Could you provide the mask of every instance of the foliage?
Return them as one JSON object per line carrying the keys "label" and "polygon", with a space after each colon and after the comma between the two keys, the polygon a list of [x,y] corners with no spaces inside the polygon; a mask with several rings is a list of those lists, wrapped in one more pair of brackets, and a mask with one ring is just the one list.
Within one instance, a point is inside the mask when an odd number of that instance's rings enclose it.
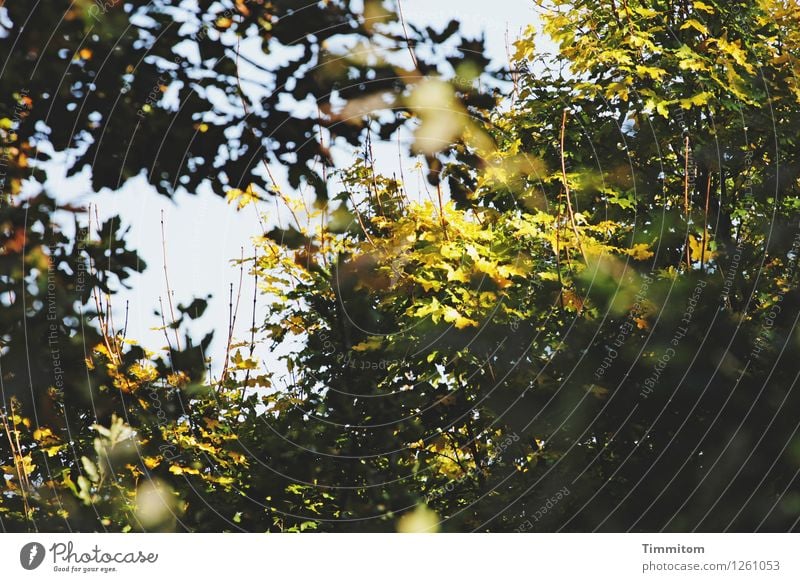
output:
{"label": "foliage", "polygon": [[[115,328],[105,295],[140,264],[115,223],[96,226],[81,245],[54,231],[57,245],[46,243],[55,202],[45,194],[3,209],[3,261],[8,260],[3,345],[4,421],[2,524],[6,529],[64,529],[244,531],[779,530],[796,529],[798,457],[796,409],[799,227],[797,136],[800,108],[794,75],[800,34],[796,1],[539,1],[544,27],[559,49],[545,56],[535,47],[532,27],[516,42],[506,100],[479,96],[417,64],[430,79],[414,79],[400,101],[415,130],[414,150],[427,158],[427,182],[416,196],[410,179],[377,173],[368,139],[352,165],[311,178],[304,163],[320,152],[292,161],[293,171],[316,185],[314,199],[280,193],[292,220],[255,237],[255,253],[241,261],[258,281],[262,302],[250,341],[230,341],[221,378],[206,373],[208,342],[177,341],[182,322],[164,325],[168,348],[149,353]],[[59,336],[70,387],[56,390],[51,350],[35,353],[36,366],[20,354],[34,337],[47,345],[50,272],[57,272]],[[241,171],[223,189],[237,210],[262,201],[258,178]],[[99,330],[87,329],[73,313],[94,297]],[[320,18],[349,19],[348,7],[329,2],[310,9]],[[264,25],[265,5],[236,3],[244,21]],[[280,359],[287,373],[265,369],[256,347]],[[88,284],[77,294],[78,264],[89,257]],[[295,74],[324,92],[328,83],[290,68],[276,74]],[[381,34],[360,19],[356,34]],[[294,136],[272,136],[287,149]],[[416,32],[438,43],[433,30]],[[185,131],[200,119],[177,123]]]}
{"label": "foliage", "polygon": [[[367,117],[349,117],[336,106],[343,101],[383,103],[383,108],[370,107],[372,130],[386,137],[405,122],[407,108],[396,98],[423,76],[448,68],[437,46],[448,43],[447,60],[455,67],[468,62],[477,75],[487,63],[482,42],[462,36],[455,21],[442,32],[406,26],[407,41],[395,15],[379,1],[368,0],[362,12],[349,0],[302,2],[295,0],[153,0],[56,0],[40,4],[16,3],[4,4],[3,49],[4,74],[0,80],[0,117],[10,117],[21,93],[29,102],[29,121],[18,128],[15,139],[19,151],[40,162],[47,159],[45,144],[57,152],[68,153],[69,176],[88,169],[95,190],[120,188],[129,179],[141,175],[161,193],[170,196],[179,188],[194,194],[202,183],[209,184],[218,195],[254,180],[254,172],[265,172],[265,164],[289,164],[291,187],[318,183],[318,164],[332,164],[329,146],[337,140],[356,145],[367,128]],[[476,86],[465,86],[459,96],[465,105],[486,102],[487,94]],[[418,46],[413,62],[408,62],[407,45]],[[322,142],[322,129],[329,139]]]}

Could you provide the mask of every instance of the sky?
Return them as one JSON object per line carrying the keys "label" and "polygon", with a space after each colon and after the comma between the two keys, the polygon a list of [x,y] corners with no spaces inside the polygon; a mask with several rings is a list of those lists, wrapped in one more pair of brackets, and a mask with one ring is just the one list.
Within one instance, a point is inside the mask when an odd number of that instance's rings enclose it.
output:
{"label": "sky", "polygon": [[[191,327],[192,336],[198,338],[212,329],[217,330],[210,352],[216,370],[221,365],[229,316],[228,299],[230,283],[238,287],[239,269],[230,262],[241,254],[252,255],[251,237],[259,233],[257,210],[251,205],[239,213],[223,199],[205,190],[194,195],[178,194],[171,200],[156,193],[143,178],[134,178],[117,192],[91,193],[88,172],[66,180],[57,163],[48,165],[48,171],[57,173],[48,179],[73,201],[96,204],[100,218],[121,215],[124,226],[130,226],[129,248],[137,249],[149,266],[144,273],[135,275],[127,281],[131,288],[115,295],[114,304],[118,325],[128,302],[128,337],[135,338],[145,347],[156,350],[166,345],[163,332],[155,329],[162,324],[155,312],[160,298],[166,303],[167,298],[161,232],[162,212],[165,225],[166,258],[170,283],[175,303],[187,304],[196,296],[212,295],[207,313]],[[403,0],[402,6],[406,21],[440,29],[455,17],[461,21],[463,30],[470,35],[485,33],[490,56],[497,64],[506,63],[506,33],[512,37],[535,19],[531,0],[495,0],[490,14],[486,14],[486,0]],[[247,338],[252,316],[252,279],[245,274],[240,311],[234,337]],[[415,162],[406,158],[406,172]],[[390,159],[399,164],[395,148]],[[261,354],[274,362],[274,354]]]}

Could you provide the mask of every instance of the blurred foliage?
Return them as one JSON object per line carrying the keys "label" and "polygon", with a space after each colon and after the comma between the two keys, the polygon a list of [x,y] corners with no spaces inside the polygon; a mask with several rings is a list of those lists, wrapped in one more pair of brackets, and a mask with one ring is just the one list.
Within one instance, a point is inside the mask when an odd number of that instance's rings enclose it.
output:
{"label": "blurred foliage", "polygon": [[[76,0],[55,0],[44,3],[5,3],[0,56],[5,64],[0,84],[0,118],[9,117],[19,94],[24,93],[29,103],[28,121],[16,129],[14,140],[20,153],[29,155],[39,144],[67,154],[69,176],[89,169],[94,190],[119,188],[130,178],[142,175],[163,194],[171,195],[179,188],[194,194],[201,183],[209,183],[217,194],[250,182],[265,163],[291,164],[290,186],[315,183],[319,164],[331,165],[329,146],[339,141],[356,145],[368,126],[368,117],[351,115],[341,104],[369,103],[372,130],[386,138],[409,118],[401,96],[425,76],[454,70],[468,62],[477,76],[487,66],[482,39],[466,39],[454,22],[442,32],[398,24],[397,16],[377,0],[368,0],[364,9],[350,0],[311,2],[296,0]],[[463,87],[458,96],[464,107],[492,103],[492,95],[474,83]],[[48,159],[44,149],[34,151],[37,161]],[[320,141],[322,128],[330,136],[327,144]],[[418,47],[411,61],[407,46]]]}
{"label": "blurred foliage", "polygon": [[[323,115],[336,119],[328,95],[336,78],[392,92],[401,120],[415,128],[412,150],[428,160],[420,197],[409,194],[411,179],[377,173],[369,146],[348,166],[312,176],[309,161],[326,157],[316,136],[317,113],[282,125],[289,115],[275,108],[218,121],[203,116],[221,107],[194,97],[184,116],[143,101],[148,91],[106,90],[129,100],[128,113],[70,135],[87,142],[96,187],[147,168],[152,182],[167,194],[173,182],[192,190],[208,176],[220,143],[241,155],[268,142],[275,159],[292,165],[293,186],[314,184],[315,200],[279,193],[293,221],[255,237],[255,254],[240,261],[257,281],[261,299],[252,338],[229,342],[223,373],[217,380],[207,372],[209,335],[198,344],[181,332],[183,320],[163,325],[168,348],[150,353],[114,325],[109,295],[143,264],[126,245],[118,219],[66,236],[53,220],[80,210],[58,207],[48,195],[14,197],[2,210],[2,348],[4,485],[0,523],[7,530],[390,531],[796,530],[799,507],[800,441],[797,436],[798,320],[797,266],[800,250],[798,167],[800,7],[795,1],[541,1],[537,3],[557,54],[539,52],[532,27],[514,44],[505,100],[485,94],[462,76],[487,65],[463,40],[460,57],[444,57],[458,74],[450,80],[419,60],[396,88],[397,67],[315,62],[314,74],[292,62],[272,71],[298,100],[313,94]],[[335,1],[308,5],[308,19],[293,18],[288,3],[236,2],[235,18],[211,9],[173,11],[169,2],[119,5],[127,13],[146,11],[131,32],[151,39],[113,49],[103,34],[88,37],[128,64],[144,53],[173,60],[175,41],[154,41],[178,32],[166,15],[203,18],[217,30],[200,43],[200,63],[165,67],[159,59],[143,58],[133,81],[166,74],[182,90],[221,82],[235,111],[243,98],[225,60],[241,36],[304,46],[304,58],[323,59],[324,34],[307,35],[346,23],[357,41],[407,52],[406,40]],[[36,178],[18,158],[24,142],[52,120],[19,116],[38,111],[36,95],[53,89],[42,76],[40,88],[9,89],[19,119],[8,118],[8,158],[25,177]],[[261,202],[252,154],[227,159],[218,189],[237,210]],[[204,132],[205,162],[169,170],[152,146],[152,135],[178,140]],[[127,135],[145,105],[147,141],[136,155],[117,159],[97,141],[111,122]],[[364,147],[365,112],[377,109],[357,91],[341,89],[341,114],[361,121],[341,136]],[[457,30],[412,29],[411,46],[442,43]],[[288,373],[269,371],[255,354],[256,344],[279,355]],[[199,299],[179,312],[195,317],[206,305]],[[364,14],[395,18],[372,1]],[[70,68],[103,50],[95,45]],[[76,14],[76,32],[89,21]],[[380,137],[393,136],[395,118]],[[168,151],[186,150],[177,140]]]}

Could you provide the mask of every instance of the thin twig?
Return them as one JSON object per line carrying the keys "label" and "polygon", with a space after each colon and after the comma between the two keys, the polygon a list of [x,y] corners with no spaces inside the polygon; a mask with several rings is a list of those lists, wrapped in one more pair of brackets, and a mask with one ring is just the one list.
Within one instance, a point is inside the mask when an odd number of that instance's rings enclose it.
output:
{"label": "thin twig", "polygon": [[449,240],[449,238],[444,211],[443,196],[442,194],[441,183],[437,183],[437,193],[441,226],[446,240]]}
{"label": "thin twig", "polygon": [[504,42],[507,60],[509,65],[509,71],[512,83],[512,103],[517,101],[519,93],[518,89],[519,75],[514,65],[510,49],[508,24],[506,24]]}
{"label": "thin twig", "polygon": [[[320,145],[321,150],[325,152],[325,144],[323,132],[322,117],[322,113],[321,109],[318,104],[317,109],[317,122]],[[327,167],[323,159],[320,163],[322,171],[322,176],[323,180],[327,185]]]}
{"label": "thin twig", "polygon": [[[110,358],[113,360],[117,357],[117,350],[113,348],[110,339],[106,317],[102,305],[97,286],[92,287],[92,295],[95,305],[101,334]],[[89,271],[94,279],[99,279],[96,267],[94,260],[90,256],[88,261]],[[92,209],[90,204],[88,212],[89,216],[87,236],[91,236],[91,225]],[[94,206],[95,213],[95,217],[98,227],[100,226],[99,215],[97,211],[97,205]],[[100,233],[101,238],[102,240],[102,231]]]}
{"label": "thin twig", "polygon": [[403,198],[405,206],[410,205],[410,200],[407,193],[406,186],[406,181],[403,168],[403,162],[402,147],[400,141],[400,129],[397,132],[398,160],[398,165],[400,174],[401,184],[400,182],[401,196]]}
{"label": "thin twig", "polygon": [[237,292],[235,308],[233,302],[233,283],[230,284],[229,309],[229,331],[227,340],[225,361],[221,378],[221,382],[224,382],[227,378],[230,359],[230,353],[233,341],[233,337],[239,306],[243,281],[243,267],[244,259],[242,246],[241,250],[240,271],[240,275]]}
{"label": "thin twig", "polygon": [[398,14],[403,31],[404,37],[406,41],[409,53],[411,56],[415,69],[419,69],[418,61],[417,59],[410,40],[406,26],[405,19],[403,13],[401,0],[397,0]]}
{"label": "thin twig", "polygon": [[366,228],[366,226],[356,203],[345,182],[341,181],[343,186],[353,207],[357,220],[369,243],[370,243],[374,248],[375,244]]}
{"label": "thin twig", "polygon": [[687,234],[685,249],[687,270],[691,270],[691,250],[689,244],[689,222],[690,218],[689,214],[690,210],[689,201],[689,155],[690,139],[687,134],[685,137],[685,165],[684,188],[684,206]]}
{"label": "thin twig", "polygon": [[[3,423],[3,427],[8,439],[16,471],[20,486],[26,518],[30,518],[30,509],[27,497],[28,482],[24,467],[24,461],[22,457],[21,451],[18,447],[18,438],[16,439],[17,445],[15,445],[15,441],[12,437],[12,433],[11,427],[8,422],[7,413],[3,413],[0,417]],[[14,406],[13,401],[10,403],[11,411],[11,415],[12,425],[14,422]],[[15,425],[13,432],[17,433]]]}
{"label": "thin twig", "polygon": [[556,263],[559,286],[559,297],[561,310],[563,313],[564,307],[564,296],[563,294],[564,288],[561,271],[560,254],[560,242],[559,244],[560,236],[560,205],[558,205],[559,209],[559,215],[556,222],[555,244],[556,248]]}
{"label": "thin twig", "polygon": [[123,343],[127,336],[127,332],[129,315],[129,302],[130,301],[126,300],[125,305],[125,314],[124,325],[122,333],[122,342],[123,340]]}
{"label": "thin twig", "polygon": [[228,368],[230,357],[230,348],[232,341],[233,319],[233,283],[230,283],[229,292],[229,318],[228,335],[225,352],[225,356],[222,373],[220,379],[220,385],[227,379]]}
{"label": "thin twig", "polygon": [[[253,286],[254,284],[252,315],[250,344],[248,357],[252,358],[254,352],[255,346],[256,315],[257,303],[258,273],[257,267],[258,263],[257,249],[254,248]],[[241,401],[244,400],[250,377],[250,368],[248,367],[246,371],[244,383],[241,395]]]}
{"label": "thin twig", "polygon": [[565,151],[565,132],[567,117],[567,109],[563,109],[560,140],[560,154],[562,174],[563,184],[566,198],[567,208],[569,219],[576,238],[578,247],[583,257],[585,263],[589,264],[583,247],[579,231],[578,230],[571,202],[571,197],[566,170]]}
{"label": "thin twig", "polygon": [[708,236],[708,220],[710,197],[712,177],[711,173],[709,170],[707,182],[707,190],[705,202],[704,217],[704,224],[703,237],[701,251],[701,270],[705,271],[705,252]]}
{"label": "thin twig", "polygon": [[173,348],[170,341],[167,329],[168,328],[164,314],[164,310],[163,301],[160,295],[158,299],[160,308],[159,312],[162,322],[162,326],[167,344],[167,348],[170,354],[170,358],[172,356]]}
{"label": "thin twig", "polygon": [[371,173],[372,183],[377,204],[378,209],[381,215],[385,215],[381,202],[376,177],[374,155],[372,146],[371,131],[371,121],[367,125],[366,148],[365,154],[368,155]]}
{"label": "thin twig", "polygon": [[160,221],[161,227],[163,266],[165,280],[167,291],[168,303],[172,320],[172,325],[175,337],[177,351],[181,351],[177,322],[175,315],[172,298],[173,293],[171,289],[168,275],[167,256],[164,219],[164,212],[162,208]]}
{"label": "thin twig", "polygon": [[[299,230],[303,230],[298,218],[285,195],[281,190],[265,158],[261,158],[262,163],[269,178],[272,183],[273,190],[283,202],[291,214]],[[236,54],[236,78],[243,110],[247,119],[250,114],[241,84],[241,80],[239,74],[240,44],[240,39],[237,37]],[[254,137],[257,137],[255,133],[251,128]]]}

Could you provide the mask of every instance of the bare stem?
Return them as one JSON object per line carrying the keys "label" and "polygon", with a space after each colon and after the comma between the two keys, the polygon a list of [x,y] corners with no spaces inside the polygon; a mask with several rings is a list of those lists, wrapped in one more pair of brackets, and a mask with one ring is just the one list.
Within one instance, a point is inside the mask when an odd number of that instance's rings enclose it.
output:
{"label": "bare stem", "polygon": [[585,263],[588,263],[587,257],[583,247],[581,238],[577,226],[571,202],[571,195],[567,178],[565,154],[565,132],[567,117],[567,109],[563,110],[560,139],[560,155],[563,185],[565,193],[568,216],[575,235],[578,247],[583,257]]}
{"label": "bare stem", "polygon": [[172,298],[173,294],[170,284],[168,275],[167,256],[164,219],[164,213],[162,208],[160,221],[161,227],[163,266],[169,308],[172,321],[172,325],[175,337],[176,348],[179,352],[181,350],[176,318],[175,315]]}
{"label": "bare stem", "polygon": [[397,0],[398,14],[403,31],[404,36],[407,44],[408,50],[415,68],[415,69],[419,69],[418,62],[410,40],[406,26],[405,19],[403,13],[402,4],[401,0]]}
{"label": "bare stem", "polygon": [[684,194],[684,208],[687,231],[686,239],[685,252],[687,270],[691,270],[691,250],[689,244],[689,227],[690,215],[689,192],[689,154],[690,140],[688,134],[685,137],[685,151],[684,155],[685,159]]}
{"label": "bare stem", "polygon": [[707,189],[705,201],[704,216],[704,226],[701,253],[701,269],[705,272],[705,252],[708,236],[708,219],[710,198],[712,178],[710,170],[709,172],[707,182]]}

